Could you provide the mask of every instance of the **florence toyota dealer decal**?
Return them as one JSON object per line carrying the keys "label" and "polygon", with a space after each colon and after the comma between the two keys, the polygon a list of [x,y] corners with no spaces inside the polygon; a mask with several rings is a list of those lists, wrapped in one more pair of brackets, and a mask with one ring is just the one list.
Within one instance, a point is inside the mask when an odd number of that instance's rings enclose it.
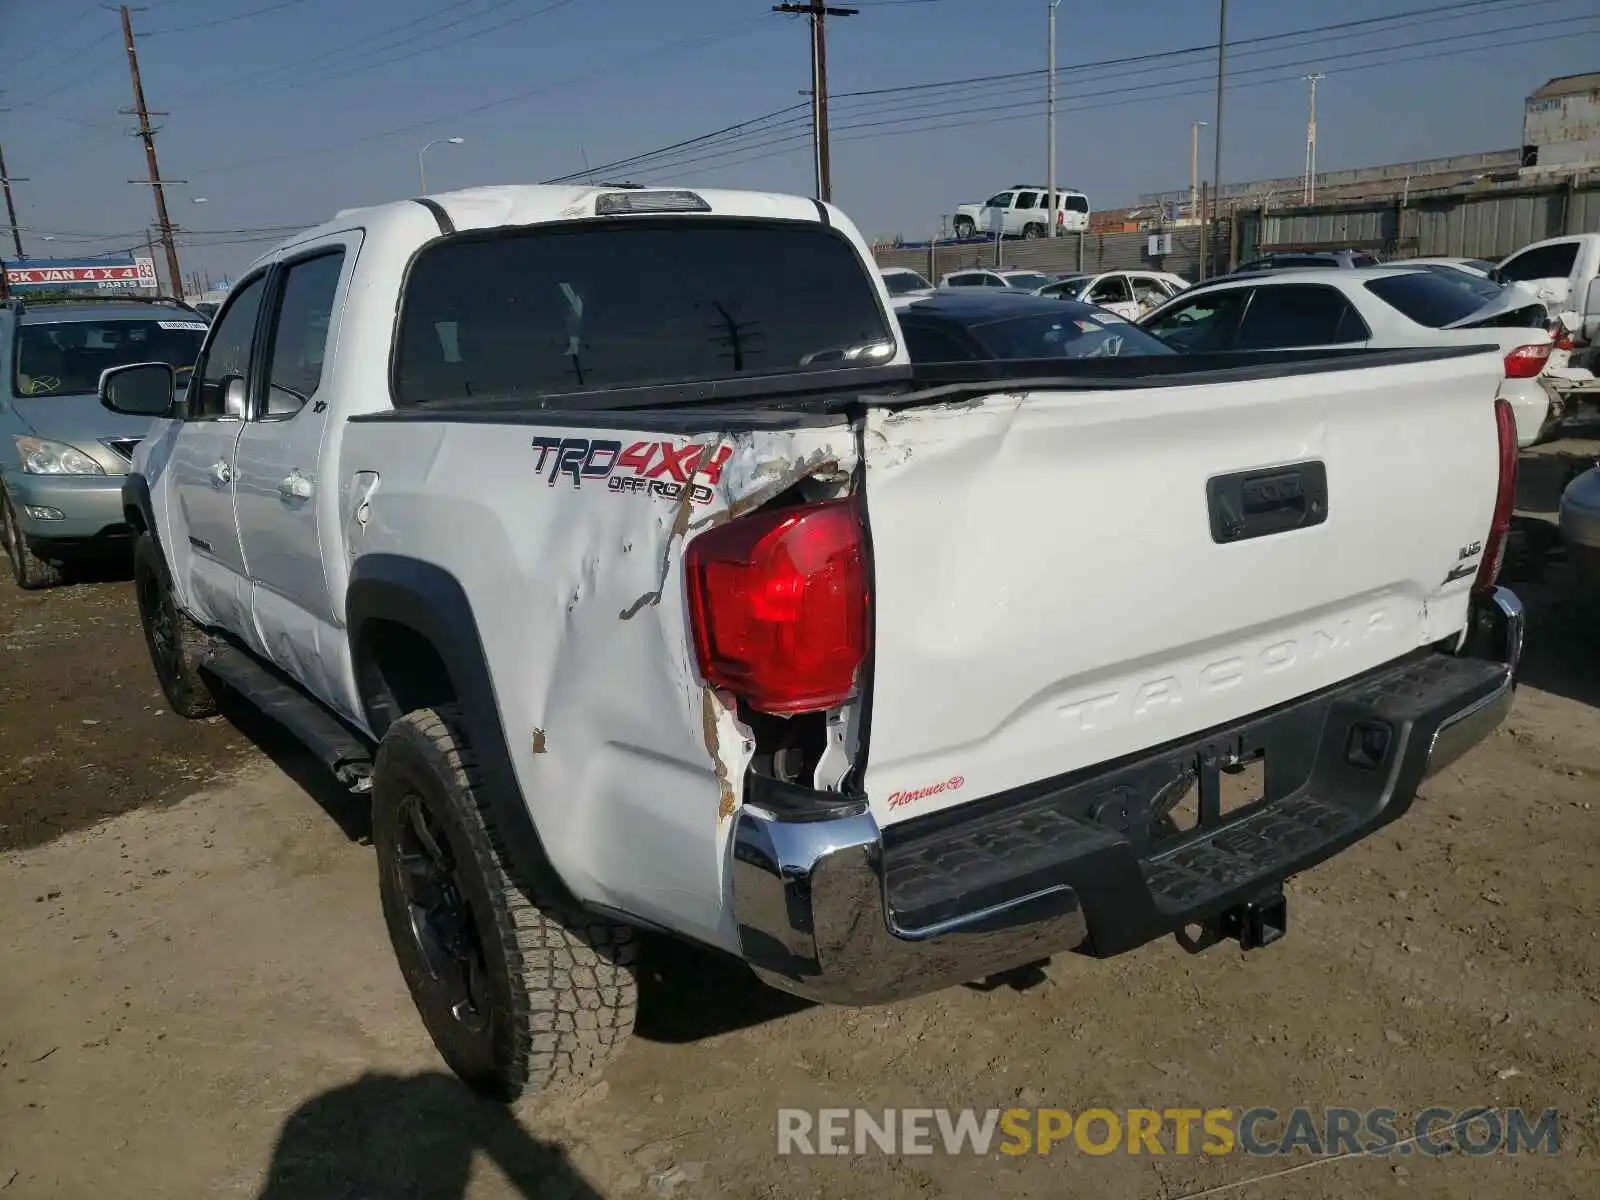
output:
{"label": "florence toyota dealer decal", "polygon": [[964,777],[957,775],[941,782],[923,787],[893,792],[887,798],[888,807],[892,809],[902,807],[938,794],[958,790],[964,786]]}
{"label": "florence toyota dealer decal", "polygon": [[671,500],[678,500],[687,488],[693,504],[708,504],[714,496],[712,486],[720,480],[722,468],[733,451],[728,447],[718,447],[715,443],[678,445],[668,441],[639,441],[625,447],[621,441],[575,437],[534,437],[531,447],[539,452],[534,469],[546,475],[551,488],[564,478],[577,488],[591,481],[604,480],[608,490],[620,493],[640,493]]}

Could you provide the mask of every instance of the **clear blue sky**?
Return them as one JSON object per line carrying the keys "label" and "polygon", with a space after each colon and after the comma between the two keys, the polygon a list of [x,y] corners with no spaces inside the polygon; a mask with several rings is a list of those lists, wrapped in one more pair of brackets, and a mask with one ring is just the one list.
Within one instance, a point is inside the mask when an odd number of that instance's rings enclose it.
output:
{"label": "clear blue sky", "polygon": [[[466,139],[428,151],[430,189],[540,180],[645,152],[799,103],[809,81],[807,25],[754,0],[151,0],[134,17],[148,103],[163,116],[157,146],[164,175],[190,183],[169,190],[172,220],[187,230],[183,267],[233,272],[267,246],[260,229],[317,223],[343,207],[417,194],[417,149],[433,136]],[[1239,46],[1230,52],[1224,179],[1296,176],[1302,167],[1308,71],[1319,70],[1319,168],[1329,170],[1520,145],[1522,98],[1549,77],[1600,69],[1600,10],[1592,0],[1486,0],[1465,9]],[[829,54],[834,124],[834,198],[869,235],[926,236],[955,205],[1045,174],[1046,0],[858,0],[860,15],[830,22]],[[127,132],[130,85],[116,14],[84,0],[0,0],[0,136],[16,186],[26,250],[35,256],[99,252],[141,237],[152,211],[140,146]],[[1216,39],[1216,0],[1062,0],[1059,18],[1059,183],[1086,191],[1097,208],[1131,203],[1139,193],[1188,185],[1190,121],[1212,119],[1214,51],[1068,69],[1201,46]],[[720,140],[604,176],[810,193],[813,170],[803,110]],[[1229,41],[1442,7],[1446,0],[1230,0]],[[955,87],[851,97],[846,93],[1017,72],[1034,74]],[[1209,175],[1210,140],[1202,142],[1202,175]]]}

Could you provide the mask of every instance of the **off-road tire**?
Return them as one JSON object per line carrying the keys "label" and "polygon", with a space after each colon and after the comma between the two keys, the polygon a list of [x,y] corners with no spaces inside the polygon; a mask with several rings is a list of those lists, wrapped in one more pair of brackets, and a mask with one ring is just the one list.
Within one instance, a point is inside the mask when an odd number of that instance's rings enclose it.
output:
{"label": "off-road tire", "polygon": [[[637,1001],[638,934],[633,929],[535,894],[513,865],[485,794],[484,774],[465,736],[462,715],[454,705],[413,711],[390,725],[380,742],[373,775],[372,820],[383,912],[400,968],[425,1025],[446,1063],[465,1083],[502,1102],[601,1070],[625,1043],[632,1030]],[[415,820],[421,811],[444,861],[443,905],[468,912],[480,1001],[470,1002],[471,1021],[458,1017],[460,981],[432,964],[414,922],[429,920],[407,889],[417,870]]]}
{"label": "off-road tire", "polygon": [[958,219],[953,224],[953,230],[956,238],[969,238],[976,232],[976,223],[968,219]]}
{"label": "off-road tire", "polygon": [[137,536],[133,553],[135,591],[147,646],[160,686],[172,711],[186,718],[195,719],[213,716],[218,710],[216,687],[199,671],[199,664],[211,650],[210,636],[176,606],[165,564],[152,536],[144,531]]}
{"label": "off-road tire", "polygon": [[13,577],[18,587],[24,590],[39,590],[57,585],[62,581],[62,574],[58,567],[38,557],[28,545],[12,502],[9,496],[0,491],[0,536]]}

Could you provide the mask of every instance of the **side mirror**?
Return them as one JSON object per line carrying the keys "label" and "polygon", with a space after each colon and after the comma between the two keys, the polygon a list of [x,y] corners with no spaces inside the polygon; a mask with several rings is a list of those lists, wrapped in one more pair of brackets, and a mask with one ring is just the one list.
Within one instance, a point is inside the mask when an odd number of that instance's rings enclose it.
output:
{"label": "side mirror", "polygon": [[1582,338],[1592,345],[1600,340],[1600,277],[1589,280],[1582,313]]}
{"label": "side mirror", "polygon": [[160,418],[169,415],[174,408],[176,387],[176,375],[173,366],[160,362],[148,362],[113,367],[101,372],[97,390],[101,404],[111,411],[124,415]]}

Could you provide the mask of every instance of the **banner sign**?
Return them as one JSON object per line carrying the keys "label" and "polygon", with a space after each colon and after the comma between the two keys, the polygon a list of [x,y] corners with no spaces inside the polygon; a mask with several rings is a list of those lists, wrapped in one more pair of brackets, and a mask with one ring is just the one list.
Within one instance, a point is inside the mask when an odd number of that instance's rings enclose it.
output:
{"label": "banner sign", "polygon": [[158,285],[153,259],[147,257],[106,257],[93,259],[68,260],[26,259],[1,261],[8,287],[16,292],[43,291],[99,292],[132,291],[156,292]]}

